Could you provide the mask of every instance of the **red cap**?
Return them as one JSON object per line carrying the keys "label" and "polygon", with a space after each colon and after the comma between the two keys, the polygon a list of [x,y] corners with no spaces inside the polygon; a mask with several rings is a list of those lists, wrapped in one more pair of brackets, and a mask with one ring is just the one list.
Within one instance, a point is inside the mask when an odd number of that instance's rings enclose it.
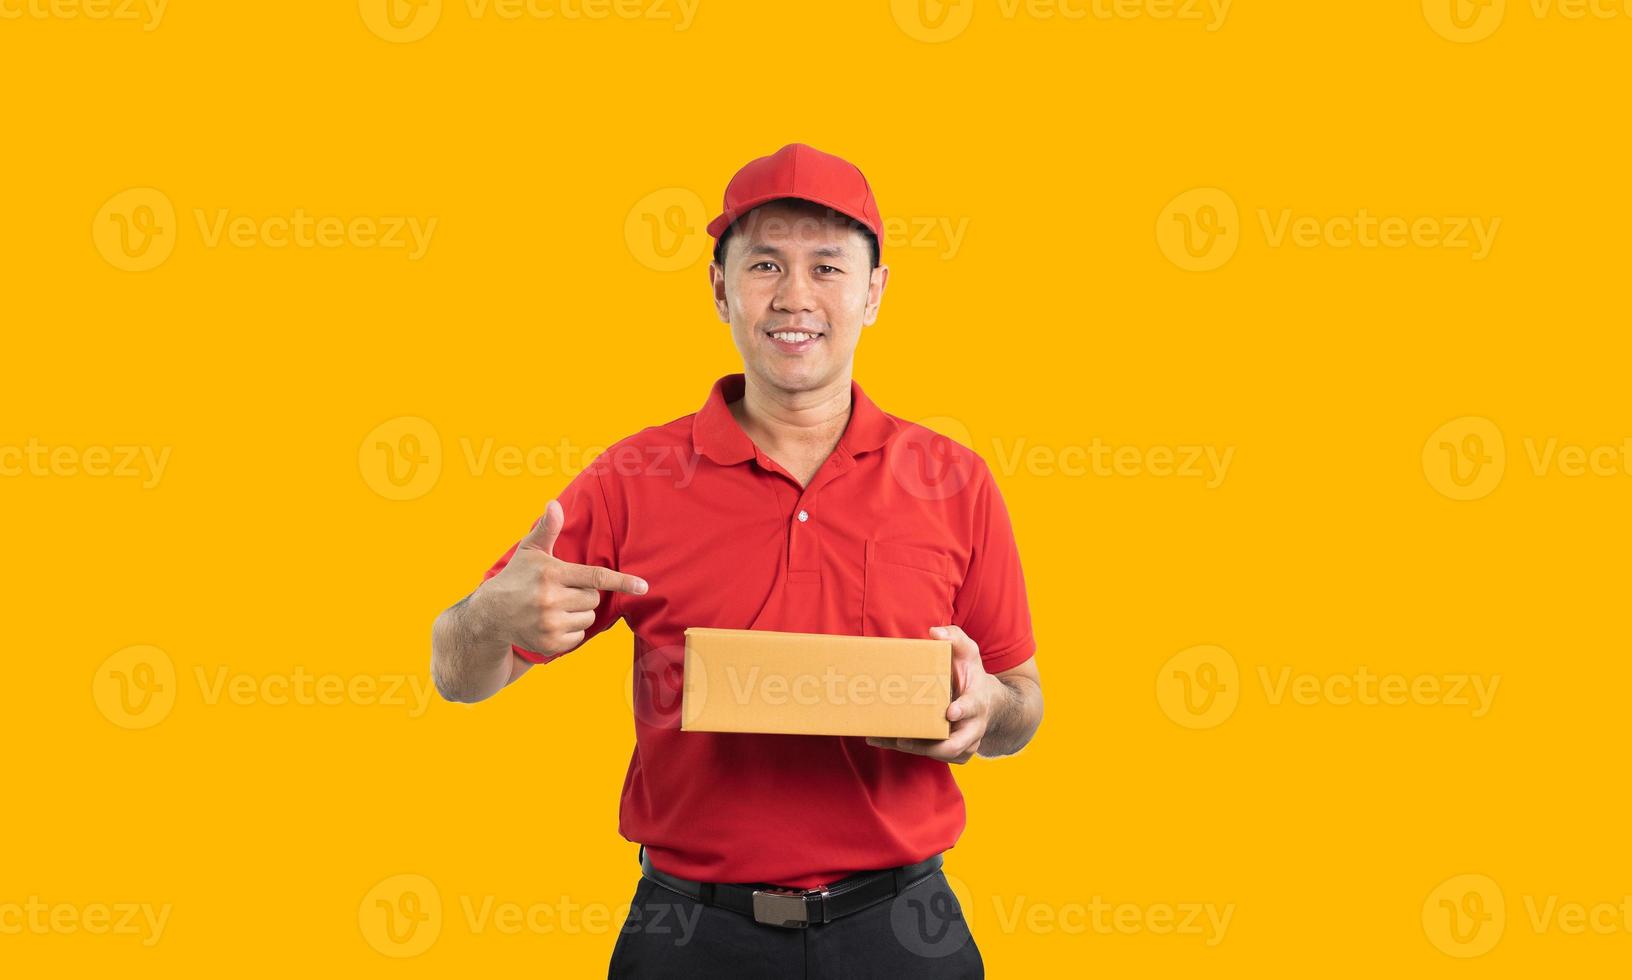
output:
{"label": "red cap", "polygon": [[861,171],[854,164],[801,143],[783,146],[777,153],[750,161],[734,175],[725,191],[723,212],[708,224],[707,231],[716,241],[739,218],[755,207],[777,198],[797,198],[821,204],[857,220],[867,227],[882,244],[883,236],[882,220],[870,186]]}

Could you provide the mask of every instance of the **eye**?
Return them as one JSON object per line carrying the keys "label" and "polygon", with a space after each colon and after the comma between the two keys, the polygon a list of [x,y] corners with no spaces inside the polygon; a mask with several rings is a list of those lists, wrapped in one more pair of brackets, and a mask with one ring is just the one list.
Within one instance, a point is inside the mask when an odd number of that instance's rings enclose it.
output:
{"label": "eye", "polygon": [[750,267],[750,271],[758,270],[762,267],[771,267],[775,264],[767,260],[756,263]]}
{"label": "eye", "polygon": [[818,272],[835,273],[839,273],[843,271],[836,267],[828,265],[822,265],[817,267]]}

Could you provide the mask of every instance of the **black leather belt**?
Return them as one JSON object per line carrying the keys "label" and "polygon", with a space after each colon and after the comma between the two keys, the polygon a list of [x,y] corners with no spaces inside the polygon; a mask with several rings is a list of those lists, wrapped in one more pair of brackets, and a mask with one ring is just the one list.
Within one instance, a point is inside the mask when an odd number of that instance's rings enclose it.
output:
{"label": "black leather belt", "polygon": [[938,854],[915,864],[851,875],[824,888],[797,890],[758,885],[699,882],[673,876],[655,868],[642,847],[640,851],[641,874],[658,885],[704,904],[749,916],[759,923],[788,928],[802,928],[812,924],[826,923],[892,899],[902,891],[940,869],[943,858]]}

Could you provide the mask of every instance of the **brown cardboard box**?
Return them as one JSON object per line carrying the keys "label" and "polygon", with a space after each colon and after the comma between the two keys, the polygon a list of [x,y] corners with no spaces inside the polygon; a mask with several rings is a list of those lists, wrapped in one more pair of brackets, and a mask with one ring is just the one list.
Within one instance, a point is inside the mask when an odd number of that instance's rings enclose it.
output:
{"label": "brown cardboard box", "polygon": [[838,735],[943,739],[949,736],[948,709],[951,692],[951,641],[706,628],[686,629],[681,722],[682,731],[701,731]]}

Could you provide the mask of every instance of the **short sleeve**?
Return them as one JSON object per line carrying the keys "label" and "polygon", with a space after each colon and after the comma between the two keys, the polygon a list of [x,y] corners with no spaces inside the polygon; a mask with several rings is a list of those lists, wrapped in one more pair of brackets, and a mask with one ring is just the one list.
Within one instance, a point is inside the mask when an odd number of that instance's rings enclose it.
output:
{"label": "short sleeve", "polygon": [[1031,657],[1036,649],[1020,558],[1006,506],[988,467],[982,464],[976,467],[978,484],[975,494],[970,564],[954,600],[953,621],[979,646],[984,667],[991,674],[1014,668]]}
{"label": "short sleeve", "polygon": [[[592,464],[577,475],[558,497],[564,513],[564,525],[551,553],[558,559],[571,563],[618,568],[616,538],[600,477],[600,468]],[[585,631],[584,643],[614,624],[621,615],[620,592],[603,592],[592,623]],[[544,655],[512,645],[512,651],[518,656],[535,664],[547,662],[565,654]],[[482,576],[484,583],[505,568],[519,545],[518,541]]]}

